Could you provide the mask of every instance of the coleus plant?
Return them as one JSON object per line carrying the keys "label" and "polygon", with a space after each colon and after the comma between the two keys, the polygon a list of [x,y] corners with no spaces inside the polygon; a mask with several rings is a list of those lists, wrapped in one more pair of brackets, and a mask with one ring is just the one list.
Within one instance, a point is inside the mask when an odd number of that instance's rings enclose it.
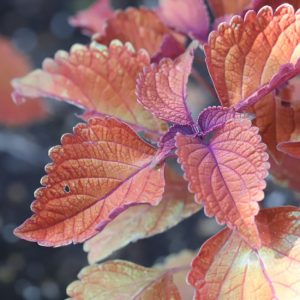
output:
{"label": "coleus plant", "polygon": [[[203,44],[211,27],[206,4],[201,1],[163,1],[157,10],[129,8],[125,11],[111,12],[108,1],[101,1],[72,19],[73,23],[95,34],[90,45],[74,45],[69,52],[59,50],[53,59],[46,59],[41,69],[13,81],[15,100],[33,97],[48,97],[72,103],[84,109],[83,119],[87,122],[76,125],[73,133],[63,135],[60,146],[53,147],[49,153],[52,163],[46,166],[47,175],[43,177],[31,208],[34,214],[14,231],[18,237],[44,245],[54,247],[83,242],[91,264],[79,274],[79,280],[68,286],[67,293],[72,299],[191,299],[191,291],[183,281],[187,273],[187,281],[194,289],[194,299],[298,299],[300,295],[300,209],[291,206],[261,209],[258,204],[264,197],[265,180],[271,163],[271,172],[299,190],[299,159],[298,124],[297,77],[300,72],[299,50],[300,40],[300,13],[288,4],[283,4],[274,10],[268,5],[255,12],[258,1],[245,1],[239,11],[227,10],[223,1],[224,14],[217,12],[215,16],[227,18],[229,14],[241,12],[244,16],[234,15],[228,23],[222,23],[210,35],[204,46],[207,66],[222,106],[205,108],[195,120],[188,106],[188,79],[191,72],[197,42],[193,42],[184,50],[188,37],[193,37]],[[153,268],[145,268],[127,261],[115,260],[95,264],[130,242],[162,232],[201,209],[202,205],[207,216],[214,216],[218,222],[227,226],[203,245],[190,266],[193,253],[184,252]],[[175,156],[184,173],[183,177],[169,159]],[[103,14],[99,14],[99,24],[95,26],[95,13],[104,7]],[[209,1],[212,8],[216,1]]]}

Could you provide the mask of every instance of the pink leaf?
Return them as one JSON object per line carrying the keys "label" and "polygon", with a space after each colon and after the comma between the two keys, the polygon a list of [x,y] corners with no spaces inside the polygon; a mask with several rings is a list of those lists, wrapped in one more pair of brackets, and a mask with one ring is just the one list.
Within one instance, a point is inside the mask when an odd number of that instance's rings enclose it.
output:
{"label": "pink leaf", "polygon": [[267,162],[268,156],[265,151],[267,147],[262,143],[256,127],[251,127],[251,122],[244,118],[229,121],[222,127],[215,131],[209,141],[205,141],[201,137],[195,136],[186,136],[179,134],[176,136],[177,154],[189,184],[190,191],[194,193],[196,201],[204,204],[205,213],[209,216],[215,216],[218,222],[222,224],[225,223],[231,228],[237,227],[240,232],[252,246],[258,248],[260,245],[259,237],[254,218],[260,209],[257,202],[263,199],[264,195],[262,190],[265,188],[266,184],[264,180],[268,173],[269,164]]}
{"label": "pink leaf", "polygon": [[155,116],[164,120],[182,125],[190,124],[194,123],[186,103],[187,93],[187,86],[188,78],[190,74],[193,60],[193,48],[191,48],[175,60],[167,59],[162,59],[158,65],[153,64],[149,67],[146,67],[143,72],[139,75],[137,82],[137,93],[138,101]]}

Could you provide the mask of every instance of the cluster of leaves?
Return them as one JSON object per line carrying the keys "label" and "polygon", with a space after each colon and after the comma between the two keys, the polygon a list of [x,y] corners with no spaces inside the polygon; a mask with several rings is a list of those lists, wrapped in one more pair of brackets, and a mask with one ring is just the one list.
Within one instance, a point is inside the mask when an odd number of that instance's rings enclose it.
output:
{"label": "cluster of leaves", "polygon": [[[53,59],[45,59],[42,68],[13,81],[13,99],[48,97],[69,102],[84,109],[84,114],[80,117],[87,122],[76,125],[73,133],[63,135],[60,146],[53,147],[49,153],[53,162],[46,166],[47,175],[41,179],[42,187],[35,192],[35,200],[32,205],[33,215],[14,231],[17,236],[47,246],[57,246],[83,242],[91,264],[79,274],[79,279],[68,287],[67,294],[74,299],[191,299],[191,290],[184,282],[186,273],[188,282],[194,289],[194,299],[296,299],[300,297],[300,210],[294,206],[260,209],[258,202],[264,199],[265,179],[270,170],[273,176],[296,190],[300,191],[300,154],[298,105],[297,92],[300,85],[296,76],[300,73],[300,11],[296,11],[298,1],[290,1],[294,6],[277,1],[239,1],[161,0],[157,9],[133,8],[114,12],[106,0],[99,0],[87,10],[79,13],[69,21],[93,36],[90,45],[74,45],[69,52],[59,50]],[[162,232],[201,209],[202,205],[207,216],[214,216],[219,224],[226,224],[225,228],[206,242],[189,266],[194,253],[184,252],[151,269],[118,260],[96,264],[118,249],[133,241]],[[194,53],[200,43],[204,50],[207,66],[222,106],[205,108],[195,120],[188,105],[188,79],[193,67]],[[176,156],[185,176],[179,173],[169,159]],[[214,17],[211,22],[209,9]]]}

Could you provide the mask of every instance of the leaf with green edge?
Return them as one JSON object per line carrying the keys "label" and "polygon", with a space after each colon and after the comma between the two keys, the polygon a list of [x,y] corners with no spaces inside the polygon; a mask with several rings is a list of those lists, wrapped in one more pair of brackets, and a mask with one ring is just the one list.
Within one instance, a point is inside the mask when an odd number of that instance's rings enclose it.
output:
{"label": "leaf with green edge", "polygon": [[203,203],[205,213],[209,216],[215,216],[217,220],[221,224],[225,223],[231,228],[237,228],[251,246],[258,249],[260,246],[260,240],[255,221],[255,216],[259,210],[258,201],[262,200],[264,196],[263,190],[266,185],[264,178],[268,175],[269,164],[267,163],[268,157],[265,144],[261,143],[261,138],[258,133],[258,128],[251,126],[251,121],[245,118],[240,118],[235,120],[230,120],[224,124],[224,126],[215,130],[212,134],[202,137],[196,135],[186,136],[179,134],[176,137],[176,141],[178,160],[184,170],[186,179],[189,181],[189,188],[191,192],[195,193],[195,198],[198,203]]}
{"label": "leaf with green edge", "polygon": [[[118,216],[97,234],[89,240],[84,243],[84,250],[89,252],[88,259],[90,264],[97,262],[104,259],[118,249],[126,245],[139,239],[146,238],[162,232],[176,225],[184,219],[197,212],[202,207],[198,204],[194,203],[193,195],[188,192],[187,188],[187,184],[182,177],[168,166],[165,171],[165,178],[166,182],[165,191],[160,204],[154,207],[149,205],[139,205],[129,208]],[[122,235],[119,234],[122,229]]]}
{"label": "leaf with green edge", "polygon": [[192,264],[192,270],[189,274],[188,281],[196,290],[194,300],[209,300],[222,299],[226,300],[263,299],[293,300],[300,298],[300,212],[299,208],[286,206],[266,209],[261,210],[256,220],[262,243],[262,247],[257,250],[252,249],[241,237],[237,231],[226,228],[211,238],[202,246],[198,255],[194,260]]}
{"label": "leaf with green edge", "polygon": [[97,233],[97,226],[103,226],[108,223],[117,215],[132,205],[144,203],[156,205],[160,202],[164,189],[164,166],[152,167],[152,162],[157,150],[143,141],[125,124],[111,118],[91,119],[88,124],[78,124],[74,129],[74,134],[67,134],[62,137],[62,145],[50,149],[50,156],[53,162],[45,167],[47,175],[42,178],[41,183],[44,186],[35,192],[36,200],[31,207],[34,214],[13,232],[19,237],[31,241],[35,241],[44,246],[61,246],[66,244],[83,242]]}
{"label": "leaf with green edge", "polygon": [[186,284],[186,277],[187,273],[191,268],[190,263],[195,253],[189,250],[182,250],[181,252],[167,256],[162,263],[154,265],[154,268],[146,268],[130,262],[119,260],[110,261],[97,265],[92,265],[85,268],[80,272],[78,276],[80,280],[74,282],[69,285],[67,289],[67,294],[73,299],[82,299],[86,300],[91,299],[121,299],[170,300],[191,299],[193,289]]}
{"label": "leaf with green edge", "polygon": [[174,60],[174,61],[168,58],[162,59],[159,64],[153,64],[150,66],[145,68],[138,76],[136,90],[137,98],[140,103],[155,116],[166,121],[182,125],[193,124],[193,120],[190,112],[187,106],[187,85],[189,74],[190,76],[193,61],[195,44],[194,44],[186,50],[186,52]]}
{"label": "leaf with green edge", "polygon": [[14,95],[16,100],[21,97],[49,97],[62,101],[66,101],[78,106],[88,111],[96,111],[102,114],[116,117],[132,125],[136,125],[151,130],[158,131],[162,131],[165,126],[164,122],[160,121],[155,118],[140,105],[136,100],[135,90],[137,74],[146,66],[150,65],[150,60],[149,56],[145,50],[139,50],[136,52],[129,43],[124,45],[118,41],[113,41],[108,47],[95,43],[85,46],[77,44],[72,47],[69,53],[64,51],[58,51],[53,59],[46,59],[43,63],[43,69],[34,71],[22,78],[17,79],[12,82],[15,90]]}

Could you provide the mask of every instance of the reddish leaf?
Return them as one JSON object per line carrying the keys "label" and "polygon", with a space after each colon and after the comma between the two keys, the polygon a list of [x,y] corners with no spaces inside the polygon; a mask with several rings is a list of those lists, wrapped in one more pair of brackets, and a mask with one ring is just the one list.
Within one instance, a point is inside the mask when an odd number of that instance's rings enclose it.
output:
{"label": "reddish leaf", "polygon": [[205,4],[203,0],[160,0],[160,6],[158,10],[158,13],[161,18],[168,26],[173,28],[178,31],[189,35],[202,41],[206,40],[208,34],[210,23],[209,15]]}
{"label": "reddish leaf", "polygon": [[[103,44],[108,45],[112,40],[117,39],[123,42],[131,42],[136,49],[146,49],[149,53],[151,57],[157,55],[158,52],[161,52],[161,47],[164,42],[164,39],[168,36],[174,36],[173,32],[164,25],[159,18],[152,10],[144,8],[128,8],[124,11],[118,11],[113,17],[108,20],[104,33],[95,37],[95,40]],[[176,56],[180,54],[184,51],[183,43],[182,39],[177,39],[178,49],[181,49],[179,53],[176,53]]]}
{"label": "reddish leaf", "polygon": [[[273,94],[264,95],[274,88],[281,88],[279,84],[295,75],[299,72],[299,53],[300,37],[298,28],[300,24],[300,15],[299,11],[295,13],[293,7],[289,5],[282,5],[274,13],[270,7],[263,7],[257,14],[253,11],[248,11],[243,21],[240,17],[234,17],[229,24],[222,24],[217,31],[211,34],[209,42],[205,49],[208,67],[221,101],[224,106],[242,106],[256,99],[258,97],[265,96],[251,108],[256,115],[255,124],[259,127],[263,140],[267,144],[268,149],[274,160],[280,163],[280,154],[276,148],[277,144],[284,141],[285,131],[288,127],[285,123],[290,124],[289,118],[285,115],[281,116],[283,110],[287,112],[284,106],[275,101]],[[239,104],[241,100],[248,98],[246,102]],[[296,64],[294,68],[291,64]]]}
{"label": "reddish leaf", "polygon": [[139,75],[137,81],[137,97],[139,102],[154,115],[159,118],[164,120],[182,125],[191,124],[194,122],[188,109],[186,101],[187,95],[187,86],[188,78],[190,74],[193,60],[193,49],[189,49],[174,61],[168,58],[161,60],[158,65],[153,64],[149,67],[144,69]]}
{"label": "reddish leaf", "polygon": [[237,0],[233,1],[223,0],[208,0],[208,2],[211,8],[213,13],[216,18],[223,17],[227,15],[230,15],[239,14],[245,10],[246,9],[251,7],[251,0]]}
{"label": "reddish leaf", "polygon": [[180,300],[181,298],[179,292],[172,279],[172,273],[164,270],[147,268],[137,265],[133,263],[119,260],[115,260],[104,263],[100,265],[94,265],[86,267],[80,272],[79,277],[80,281],[76,281],[67,287],[67,294],[73,299],[79,300],[94,299],[100,300],[115,299],[120,299],[171,300]]}
{"label": "reddish leaf", "polygon": [[277,149],[282,152],[292,157],[300,159],[300,142],[298,141],[294,141],[296,142],[283,142],[277,145]]}
{"label": "reddish leaf", "polygon": [[254,218],[260,209],[256,201],[262,200],[264,195],[262,191],[266,185],[264,179],[268,174],[267,170],[269,166],[267,162],[268,156],[265,152],[265,145],[261,143],[261,139],[259,135],[257,127],[251,127],[251,122],[246,119],[238,119],[234,121],[228,121],[223,127],[216,130],[210,140],[206,141],[199,137],[195,136],[186,136],[178,134],[176,138],[177,154],[184,170],[186,178],[189,182],[190,191],[196,194],[196,201],[204,204],[205,213],[209,216],[215,216],[219,223],[225,223],[231,228],[237,227],[240,232],[253,247],[259,247],[260,242]]}
{"label": "reddish leaf", "polygon": [[253,6],[255,10],[259,10],[262,7],[266,5],[270,6],[274,9],[275,9],[282,4],[287,3],[291,4],[296,9],[298,9],[300,7],[300,3],[299,0],[252,0],[252,6]]}
{"label": "reddish leaf", "polygon": [[[94,237],[86,242],[84,246],[85,251],[89,252],[88,258],[91,264],[104,259],[116,250],[132,242],[142,238],[146,238],[162,232],[174,226],[200,209],[199,205],[194,203],[192,194],[188,192],[186,182],[177,174],[168,167],[166,170],[166,189],[159,205],[154,207],[149,205],[140,205],[129,208],[118,216],[99,233]],[[122,235],[119,234],[122,229]]]}
{"label": "reddish leaf", "polygon": [[223,230],[206,242],[202,247],[198,255],[194,260],[192,264],[192,270],[188,277],[188,282],[196,288],[195,300],[233,299],[237,300],[252,299],[282,299],[286,300],[299,299],[300,295],[300,222],[300,209],[293,207],[278,207],[276,208],[262,210],[257,217],[257,225],[261,236],[262,246],[259,250],[254,250],[242,239],[237,231],[231,231],[227,228]]}
{"label": "reddish leaf", "polygon": [[70,53],[63,51],[58,51],[54,60],[50,59],[46,59],[43,64],[43,70],[37,70],[22,78],[14,81],[15,94],[30,97],[44,96],[55,98],[58,100],[68,101],[87,110],[93,110],[105,114],[115,116],[131,124],[146,127],[147,129],[160,130],[163,123],[152,117],[150,113],[144,110],[142,106],[137,103],[135,93],[136,77],[143,67],[148,66],[150,62],[148,54],[142,50],[135,52],[130,44],[122,45],[119,41],[113,41],[109,47],[93,43],[89,46],[76,45],[71,48]]}
{"label": "reddish leaf", "polygon": [[11,97],[12,89],[10,82],[14,77],[23,76],[31,70],[30,64],[27,58],[21,53],[15,49],[11,43],[6,39],[0,36],[0,54],[1,60],[0,87],[0,123],[1,123],[7,126],[16,126],[25,124],[39,120],[45,116],[46,110],[42,103],[39,100],[35,99],[21,106],[16,106]]}
{"label": "reddish leaf", "polygon": [[32,206],[32,210],[35,214],[14,231],[17,236],[30,241],[37,241],[40,245],[51,246],[59,246],[71,243],[83,242],[97,233],[96,226],[100,224],[106,224],[116,215],[130,206],[140,203],[147,203],[155,206],[160,202],[164,188],[163,167],[152,168],[150,165],[155,154],[155,150],[139,138],[128,126],[113,119],[91,119],[88,124],[80,124],[75,127],[74,134],[67,134],[62,137],[62,146],[53,147],[49,154],[54,162],[46,167],[48,175],[42,178],[41,182],[44,187],[37,190],[35,194],[36,200]]}
{"label": "reddish leaf", "polygon": [[109,0],[95,0],[97,1],[85,10],[79,12],[74,16],[69,19],[70,24],[81,29],[88,34],[103,33],[105,21],[113,15],[113,11]]}

